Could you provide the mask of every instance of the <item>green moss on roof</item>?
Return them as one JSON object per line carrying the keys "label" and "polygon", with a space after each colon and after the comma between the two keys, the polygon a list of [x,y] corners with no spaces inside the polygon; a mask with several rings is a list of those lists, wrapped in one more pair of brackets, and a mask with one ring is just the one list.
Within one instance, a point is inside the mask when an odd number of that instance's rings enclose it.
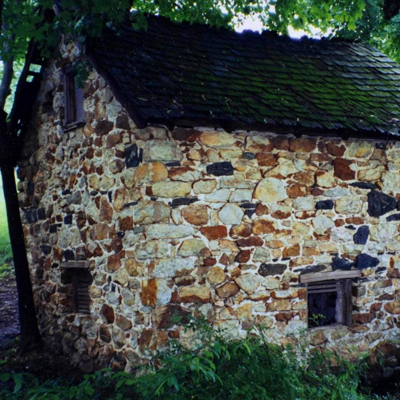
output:
{"label": "green moss on roof", "polygon": [[385,133],[389,137],[399,138],[397,120],[400,115],[400,66],[369,45],[336,41],[299,40],[256,34],[240,34],[223,29],[211,29],[206,26],[173,23],[165,18],[149,17],[148,31],[136,31],[130,27],[124,27],[123,34],[117,37],[110,33],[101,40],[92,41],[89,50],[101,72],[112,84],[124,104],[135,110],[134,115],[142,124],[153,123],[177,124],[181,121],[216,125],[228,122],[235,128],[259,129],[293,127],[320,130],[351,130],[354,136],[360,136]]}

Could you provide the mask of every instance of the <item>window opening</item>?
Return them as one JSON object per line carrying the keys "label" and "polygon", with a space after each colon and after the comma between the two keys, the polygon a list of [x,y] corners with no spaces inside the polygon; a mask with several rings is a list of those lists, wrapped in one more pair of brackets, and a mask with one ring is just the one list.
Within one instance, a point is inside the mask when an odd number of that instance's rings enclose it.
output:
{"label": "window opening", "polygon": [[313,273],[300,276],[300,282],[306,284],[307,290],[308,316],[308,324],[309,328],[321,326],[344,325],[351,325],[352,321],[352,279],[361,276],[361,271],[357,270],[353,271],[338,271],[323,273]]}
{"label": "window opening", "polygon": [[74,128],[78,125],[82,124],[84,119],[83,104],[83,93],[82,89],[76,86],[76,72],[71,64],[63,69],[64,77],[64,128]]}
{"label": "window opening", "polygon": [[63,269],[62,282],[69,288],[68,295],[70,301],[69,308],[69,312],[75,313],[90,314],[90,304],[89,287],[93,281],[92,277],[89,270],[89,263],[86,261],[75,261],[73,262],[61,262],[61,268]]}

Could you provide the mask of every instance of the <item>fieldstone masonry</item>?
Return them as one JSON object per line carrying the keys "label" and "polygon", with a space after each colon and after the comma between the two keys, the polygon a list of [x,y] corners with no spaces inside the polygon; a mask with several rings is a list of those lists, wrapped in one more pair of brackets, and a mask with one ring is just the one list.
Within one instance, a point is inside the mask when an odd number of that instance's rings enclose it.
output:
{"label": "fieldstone masonry", "polygon": [[[64,100],[59,65],[53,64],[48,69],[38,98],[32,126],[18,170],[18,187],[40,328],[48,344],[70,355],[75,364],[86,371],[110,365],[129,371],[165,347],[173,337],[188,343],[191,333],[170,322],[173,315],[204,315],[214,326],[237,338],[244,337],[252,326],[263,326],[270,341],[284,344],[302,339],[311,346],[345,349],[350,344],[362,351],[384,339],[399,339],[400,294],[398,284],[400,276],[400,142],[363,141],[281,135],[270,132],[227,132],[205,128],[171,130],[155,126],[137,129],[102,78],[92,71],[84,88],[85,126],[65,132],[62,127]],[[362,277],[353,283],[353,325],[331,327],[307,331],[306,288],[298,282],[300,274],[352,268],[362,269]],[[71,313],[71,285],[65,282],[60,262],[69,260],[90,260],[93,282],[89,289],[91,300],[90,315]]]}

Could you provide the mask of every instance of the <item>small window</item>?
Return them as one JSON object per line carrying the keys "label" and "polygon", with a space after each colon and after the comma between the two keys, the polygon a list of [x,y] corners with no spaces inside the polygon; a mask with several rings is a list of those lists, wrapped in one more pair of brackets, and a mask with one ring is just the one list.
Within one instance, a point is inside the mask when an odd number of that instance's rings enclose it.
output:
{"label": "small window", "polygon": [[338,271],[323,273],[311,273],[300,276],[300,282],[306,284],[307,290],[308,314],[308,324],[309,328],[321,326],[344,325],[351,325],[352,321],[352,279],[361,276],[359,269],[354,271]]}
{"label": "small window", "polygon": [[89,287],[92,283],[93,279],[89,271],[89,263],[85,261],[72,261],[70,262],[62,262],[61,267],[63,270],[62,282],[67,286],[69,286],[69,297],[70,303],[68,312],[75,313],[90,314],[90,304]]}
{"label": "small window", "polygon": [[73,65],[66,66],[63,71],[64,75],[64,129],[72,129],[83,124],[84,117],[83,108],[83,93],[82,89],[76,86],[76,72],[72,66]]}

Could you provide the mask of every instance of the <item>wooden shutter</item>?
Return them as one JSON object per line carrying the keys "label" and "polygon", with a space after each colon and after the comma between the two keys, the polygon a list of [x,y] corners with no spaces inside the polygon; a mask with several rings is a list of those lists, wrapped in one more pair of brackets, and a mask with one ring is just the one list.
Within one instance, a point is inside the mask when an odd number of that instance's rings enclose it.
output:
{"label": "wooden shutter", "polygon": [[90,263],[87,261],[72,261],[68,262],[61,262],[61,268],[68,270],[72,277],[72,302],[73,312],[76,313],[90,314],[90,304],[89,287],[92,283],[93,279],[89,271]]}

